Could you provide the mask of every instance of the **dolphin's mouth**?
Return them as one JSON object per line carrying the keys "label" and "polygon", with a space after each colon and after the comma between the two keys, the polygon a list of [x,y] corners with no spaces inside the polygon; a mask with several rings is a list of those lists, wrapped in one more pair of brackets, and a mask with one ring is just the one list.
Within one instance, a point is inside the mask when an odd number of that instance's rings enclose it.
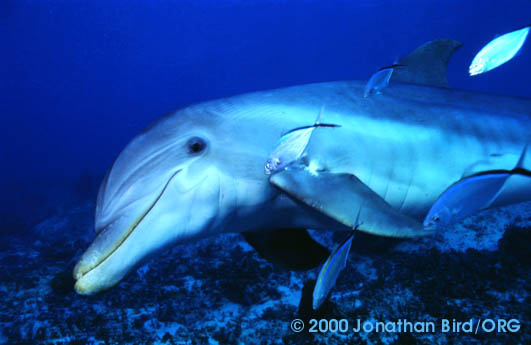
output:
{"label": "dolphin's mouth", "polygon": [[112,227],[115,226],[118,220],[111,222],[103,229],[99,233],[97,237],[82,256],[81,258],[74,268],[74,278],[78,281],[90,272],[94,270],[108,259],[112,254],[116,252],[139,225],[152,210],[161,198],[172,180],[183,169],[180,169],[173,173],[170,177],[160,192],[153,201],[127,228],[127,230],[117,232],[113,231]]}

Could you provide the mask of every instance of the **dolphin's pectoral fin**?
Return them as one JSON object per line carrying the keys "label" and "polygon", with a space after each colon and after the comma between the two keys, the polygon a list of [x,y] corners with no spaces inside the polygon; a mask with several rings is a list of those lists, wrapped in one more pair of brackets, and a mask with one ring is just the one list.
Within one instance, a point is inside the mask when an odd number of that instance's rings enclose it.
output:
{"label": "dolphin's pectoral fin", "polygon": [[394,237],[413,237],[431,234],[432,232],[425,229],[420,222],[402,214],[394,209],[377,194],[368,187],[354,175],[342,173],[338,174],[325,171],[314,172],[309,170],[304,164],[296,164],[271,176],[270,182],[293,198],[314,208],[341,223],[351,228],[355,226],[357,216],[359,212],[360,230],[371,234]]}
{"label": "dolphin's pectoral fin", "polygon": [[330,254],[329,250],[313,240],[305,229],[276,229],[271,231],[261,232],[243,232],[242,234],[249,244],[263,257],[274,264],[286,269],[300,271],[314,268],[321,264]]}
{"label": "dolphin's pectoral fin", "polygon": [[450,39],[441,39],[428,42],[415,50],[411,53],[400,60],[398,64],[406,66],[406,68],[399,68],[394,70],[391,79],[392,82],[398,82],[448,88],[449,86],[446,74],[447,65],[453,53],[461,47],[462,43],[458,41]]}

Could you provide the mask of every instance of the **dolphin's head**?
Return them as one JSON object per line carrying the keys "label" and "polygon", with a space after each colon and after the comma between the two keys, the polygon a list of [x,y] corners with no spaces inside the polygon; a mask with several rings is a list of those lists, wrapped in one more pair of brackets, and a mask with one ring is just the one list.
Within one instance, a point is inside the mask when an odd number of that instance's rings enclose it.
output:
{"label": "dolphin's head", "polygon": [[173,244],[225,231],[244,231],[245,222],[240,219],[258,208],[267,208],[273,194],[263,170],[264,158],[268,156],[262,149],[271,145],[264,145],[256,131],[246,131],[244,120],[235,121],[228,111],[205,103],[178,111],[158,121],[139,134],[120,154],[102,182],[97,199],[95,226],[97,237],[83,255],[74,270],[75,288],[78,293],[91,294],[115,285],[129,272],[152,255]]}

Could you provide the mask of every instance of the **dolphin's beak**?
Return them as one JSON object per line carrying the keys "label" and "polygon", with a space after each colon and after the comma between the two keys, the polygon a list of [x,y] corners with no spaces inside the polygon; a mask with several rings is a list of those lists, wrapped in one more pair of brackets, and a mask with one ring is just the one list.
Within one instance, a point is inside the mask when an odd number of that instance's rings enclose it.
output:
{"label": "dolphin's beak", "polygon": [[222,196],[218,174],[215,170],[202,169],[203,175],[192,173],[196,178],[192,179],[188,170],[174,172],[160,189],[126,205],[109,218],[110,222],[106,224],[101,220],[96,220],[97,224],[104,225],[93,242],[82,256],[74,269],[75,289],[80,294],[92,294],[109,288],[115,285],[129,273],[152,256],[175,243],[189,241],[197,237],[204,236],[220,222],[223,222],[224,216],[220,214],[220,200],[228,200],[228,193]]}
{"label": "dolphin's beak", "polygon": [[76,280],[75,289],[79,294],[89,294],[103,290],[114,285],[124,277],[138,263],[131,259],[131,252],[138,253],[138,243],[135,239],[139,234],[135,234],[135,230],[139,230],[155,206],[161,199],[171,181],[181,170],[177,170],[170,178],[160,193],[153,198],[148,196],[132,204],[118,217],[102,229],[76,265],[74,269],[74,276]]}
{"label": "dolphin's beak", "polygon": [[141,219],[137,223],[129,221],[128,216],[117,220],[109,225],[101,231],[93,242],[85,252],[74,268],[74,278],[76,279],[75,290],[81,294],[91,294],[105,289],[114,285],[121,279],[133,268],[119,267],[114,263],[121,262],[126,263],[131,261],[124,256],[131,241],[130,237],[134,234],[135,229],[140,225]]}

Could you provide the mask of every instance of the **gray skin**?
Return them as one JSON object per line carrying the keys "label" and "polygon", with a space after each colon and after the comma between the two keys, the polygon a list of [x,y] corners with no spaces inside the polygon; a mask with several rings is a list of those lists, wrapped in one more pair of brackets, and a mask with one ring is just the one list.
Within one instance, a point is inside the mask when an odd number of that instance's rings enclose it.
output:
{"label": "gray skin", "polygon": [[[281,135],[291,129],[312,124],[320,108],[325,104],[327,122],[338,124],[340,128],[316,128],[307,149],[307,158],[314,165],[331,173],[348,173],[354,175],[399,212],[421,222],[432,204],[445,189],[460,178],[480,171],[514,168],[526,143],[531,142],[531,100],[480,94],[449,89],[393,83],[381,94],[363,98],[365,82],[350,81],[313,84],[248,94],[199,104],[176,111],[153,124],[133,140],[118,157],[103,182],[98,197],[96,216],[96,238],[77,264],[74,273],[77,293],[90,294],[112,287],[136,267],[169,246],[225,232],[264,231],[277,228],[307,228],[327,230],[345,230],[343,225],[292,199],[270,183],[264,171],[265,161]],[[531,199],[531,186],[524,180],[510,179],[493,207]],[[190,153],[187,142],[193,137],[203,138],[208,145],[201,153]],[[528,153],[523,162],[523,168],[531,168],[531,157]]]}

